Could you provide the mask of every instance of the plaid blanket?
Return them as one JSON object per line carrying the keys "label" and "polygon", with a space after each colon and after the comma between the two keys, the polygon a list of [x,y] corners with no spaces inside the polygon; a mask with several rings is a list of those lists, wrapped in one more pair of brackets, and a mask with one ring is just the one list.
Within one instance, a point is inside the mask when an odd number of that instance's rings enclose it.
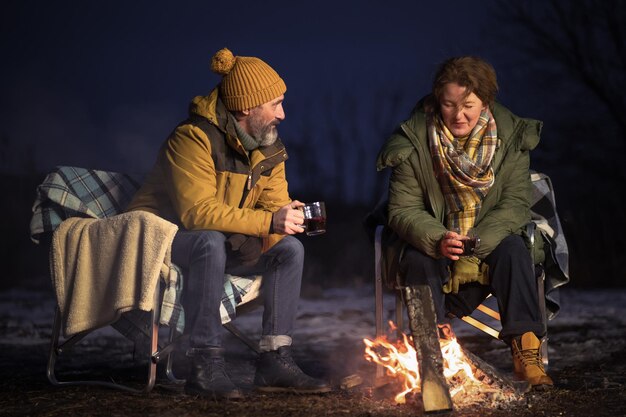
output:
{"label": "plaid blanket", "polygon": [[531,171],[531,180],[533,184],[533,191],[531,211],[532,219],[536,224],[542,235],[547,246],[545,249],[546,255],[544,266],[546,277],[545,294],[549,319],[553,318],[558,312],[560,305],[559,287],[569,283],[568,248],[557,211],[554,190],[550,179],[546,174]]}
{"label": "plaid blanket", "polygon": [[[42,184],[37,187],[35,201],[32,209],[33,213],[30,224],[31,239],[37,244],[45,234],[51,234],[67,218],[76,217],[107,218],[123,212],[141,183],[141,179],[137,176],[120,173],[65,166],[60,166],[47,175]],[[168,277],[163,277],[166,284],[160,312],[160,322],[165,325],[174,326],[182,333],[184,326],[184,313],[180,300],[183,284],[183,276],[179,267],[171,268]],[[235,308],[249,291],[254,287],[253,283],[260,276],[244,277],[229,277],[225,282],[221,310],[222,322],[226,323],[235,318]]]}
{"label": "plaid blanket", "polygon": [[122,212],[140,185],[140,179],[125,174],[61,166],[47,175],[42,184],[37,187],[36,198],[32,209],[33,213],[30,224],[31,238],[35,243],[39,243],[39,239],[43,234],[53,232],[60,224],[64,220],[70,217],[106,218]]}

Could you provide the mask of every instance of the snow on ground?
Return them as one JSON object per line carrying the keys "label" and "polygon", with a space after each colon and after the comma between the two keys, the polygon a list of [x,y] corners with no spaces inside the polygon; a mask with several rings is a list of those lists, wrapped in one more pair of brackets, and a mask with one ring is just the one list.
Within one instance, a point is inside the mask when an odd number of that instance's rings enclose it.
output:
{"label": "snow on ground", "polygon": [[[573,365],[591,355],[598,360],[608,358],[612,353],[626,350],[626,289],[600,289],[586,290],[565,288],[562,292],[562,308],[558,316],[549,323],[549,353],[551,364],[558,370]],[[356,289],[342,288],[325,290],[320,298],[301,300],[294,335],[294,346],[315,344],[316,351],[335,352],[343,346],[363,345],[362,339],[375,337],[374,292],[369,286]],[[11,290],[0,293],[0,338],[2,344],[22,345],[48,343],[50,336],[55,304],[53,294],[48,291]],[[472,350],[481,344],[480,355],[486,360],[496,365],[506,366],[508,355],[506,346],[502,343],[485,336],[461,321],[454,321],[453,326],[458,336],[469,340],[467,347]],[[261,308],[237,318],[235,322],[242,330],[255,336],[260,334]],[[386,293],[384,298],[385,312],[384,321],[395,319],[395,300],[392,294]],[[473,335],[479,335],[475,341]]]}

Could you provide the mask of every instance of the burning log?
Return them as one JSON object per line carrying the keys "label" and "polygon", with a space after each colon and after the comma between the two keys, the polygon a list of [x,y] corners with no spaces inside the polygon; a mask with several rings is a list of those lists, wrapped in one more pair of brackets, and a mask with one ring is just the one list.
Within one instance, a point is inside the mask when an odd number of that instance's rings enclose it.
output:
{"label": "burning log", "polygon": [[[469,406],[502,407],[523,399],[522,393],[526,392],[529,388],[529,384],[524,381],[514,381],[478,357],[461,347],[454,336],[450,339],[439,339],[444,363],[444,374],[455,406],[462,408]],[[387,376],[376,381],[374,388],[379,388],[391,382],[394,377],[403,382],[404,387],[395,397],[396,404],[404,404],[410,398],[410,394],[421,392],[421,382],[419,376],[417,356],[411,337],[403,334],[402,338],[393,343],[384,336],[379,337],[374,340],[364,339],[365,347],[365,359],[382,366],[387,370]],[[390,322],[391,328],[395,329],[394,325]]]}
{"label": "burning log", "polygon": [[340,383],[340,388],[344,390],[346,390],[360,385],[364,382],[361,376],[356,374],[352,374],[343,378]]}
{"label": "burning log", "polygon": [[403,289],[403,298],[408,311],[409,325],[413,338],[413,343],[415,348],[421,382],[422,399],[425,413],[452,410],[453,406],[448,385],[443,374],[443,359],[438,336],[436,315],[430,287],[423,285],[418,286],[408,286]]}
{"label": "burning log", "polygon": [[[397,404],[405,404],[411,393],[417,393],[421,391],[424,410],[428,412],[452,410],[452,398],[456,407],[474,406],[478,404],[482,406],[505,406],[522,399],[521,394],[529,390],[529,384],[524,381],[514,381],[480,358],[460,346],[453,332],[449,332],[446,338],[440,340],[430,289],[411,287],[404,291],[403,296],[408,312],[411,337],[399,331],[401,337],[395,343],[389,342],[385,336],[377,335],[375,340],[364,339],[365,346],[365,359],[375,363],[386,369],[387,378],[376,377],[375,389],[390,382],[389,378],[399,378],[405,387],[394,397]],[[391,330],[396,330],[395,325],[390,321]]]}
{"label": "burning log", "polygon": [[528,392],[532,386],[526,381],[516,381],[509,378],[497,370],[492,366],[467,350],[461,347],[461,350],[465,357],[472,365],[474,375],[485,383],[491,385],[496,384],[500,390],[510,390],[517,394]]}

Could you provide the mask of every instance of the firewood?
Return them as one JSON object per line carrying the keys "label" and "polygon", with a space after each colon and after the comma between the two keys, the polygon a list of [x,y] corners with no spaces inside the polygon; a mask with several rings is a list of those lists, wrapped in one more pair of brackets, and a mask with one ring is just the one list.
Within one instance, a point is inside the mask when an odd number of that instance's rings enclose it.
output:
{"label": "firewood", "polygon": [[530,391],[530,384],[526,381],[515,381],[500,372],[488,363],[464,348],[461,348],[466,358],[472,363],[474,368],[476,368],[476,372],[484,374],[489,380],[490,384],[496,383],[502,389],[510,389],[517,393],[524,393]]}
{"label": "firewood", "polygon": [[403,297],[408,313],[409,323],[417,358],[421,381],[421,389],[424,409],[426,413],[452,410],[453,406],[448,386],[443,373],[443,359],[440,347],[435,310],[430,287],[423,285],[409,286],[403,288]]}
{"label": "firewood", "polygon": [[353,374],[342,378],[342,379],[340,383],[340,388],[345,390],[348,389],[355,387],[362,384],[363,382],[361,375]]}

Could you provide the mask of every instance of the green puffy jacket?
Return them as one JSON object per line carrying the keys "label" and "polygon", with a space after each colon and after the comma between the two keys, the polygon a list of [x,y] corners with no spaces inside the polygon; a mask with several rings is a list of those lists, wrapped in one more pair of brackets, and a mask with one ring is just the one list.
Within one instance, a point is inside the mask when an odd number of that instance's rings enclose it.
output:
{"label": "green puffy jacket", "polygon": [[[445,212],[445,201],[434,172],[433,163],[429,149],[425,114],[421,101],[411,115],[386,142],[378,155],[377,170],[392,168],[389,187],[388,224],[393,236],[387,236],[387,247],[386,258],[387,268],[394,266],[389,263],[396,263],[405,245],[409,244],[432,257],[439,257],[437,243],[447,231],[444,224]],[[530,206],[532,187],[529,170],[529,151],[537,146],[542,125],[540,121],[518,117],[496,102],[491,109],[496,121],[499,141],[492,163],[496,180],[484,200],[475,225],[476,232],[482,240],[476,255],[483,260],[507,235],[522,234],[525,226],[531,221]],[[535,252],[539,257],[541,251],[536,248]]]}

